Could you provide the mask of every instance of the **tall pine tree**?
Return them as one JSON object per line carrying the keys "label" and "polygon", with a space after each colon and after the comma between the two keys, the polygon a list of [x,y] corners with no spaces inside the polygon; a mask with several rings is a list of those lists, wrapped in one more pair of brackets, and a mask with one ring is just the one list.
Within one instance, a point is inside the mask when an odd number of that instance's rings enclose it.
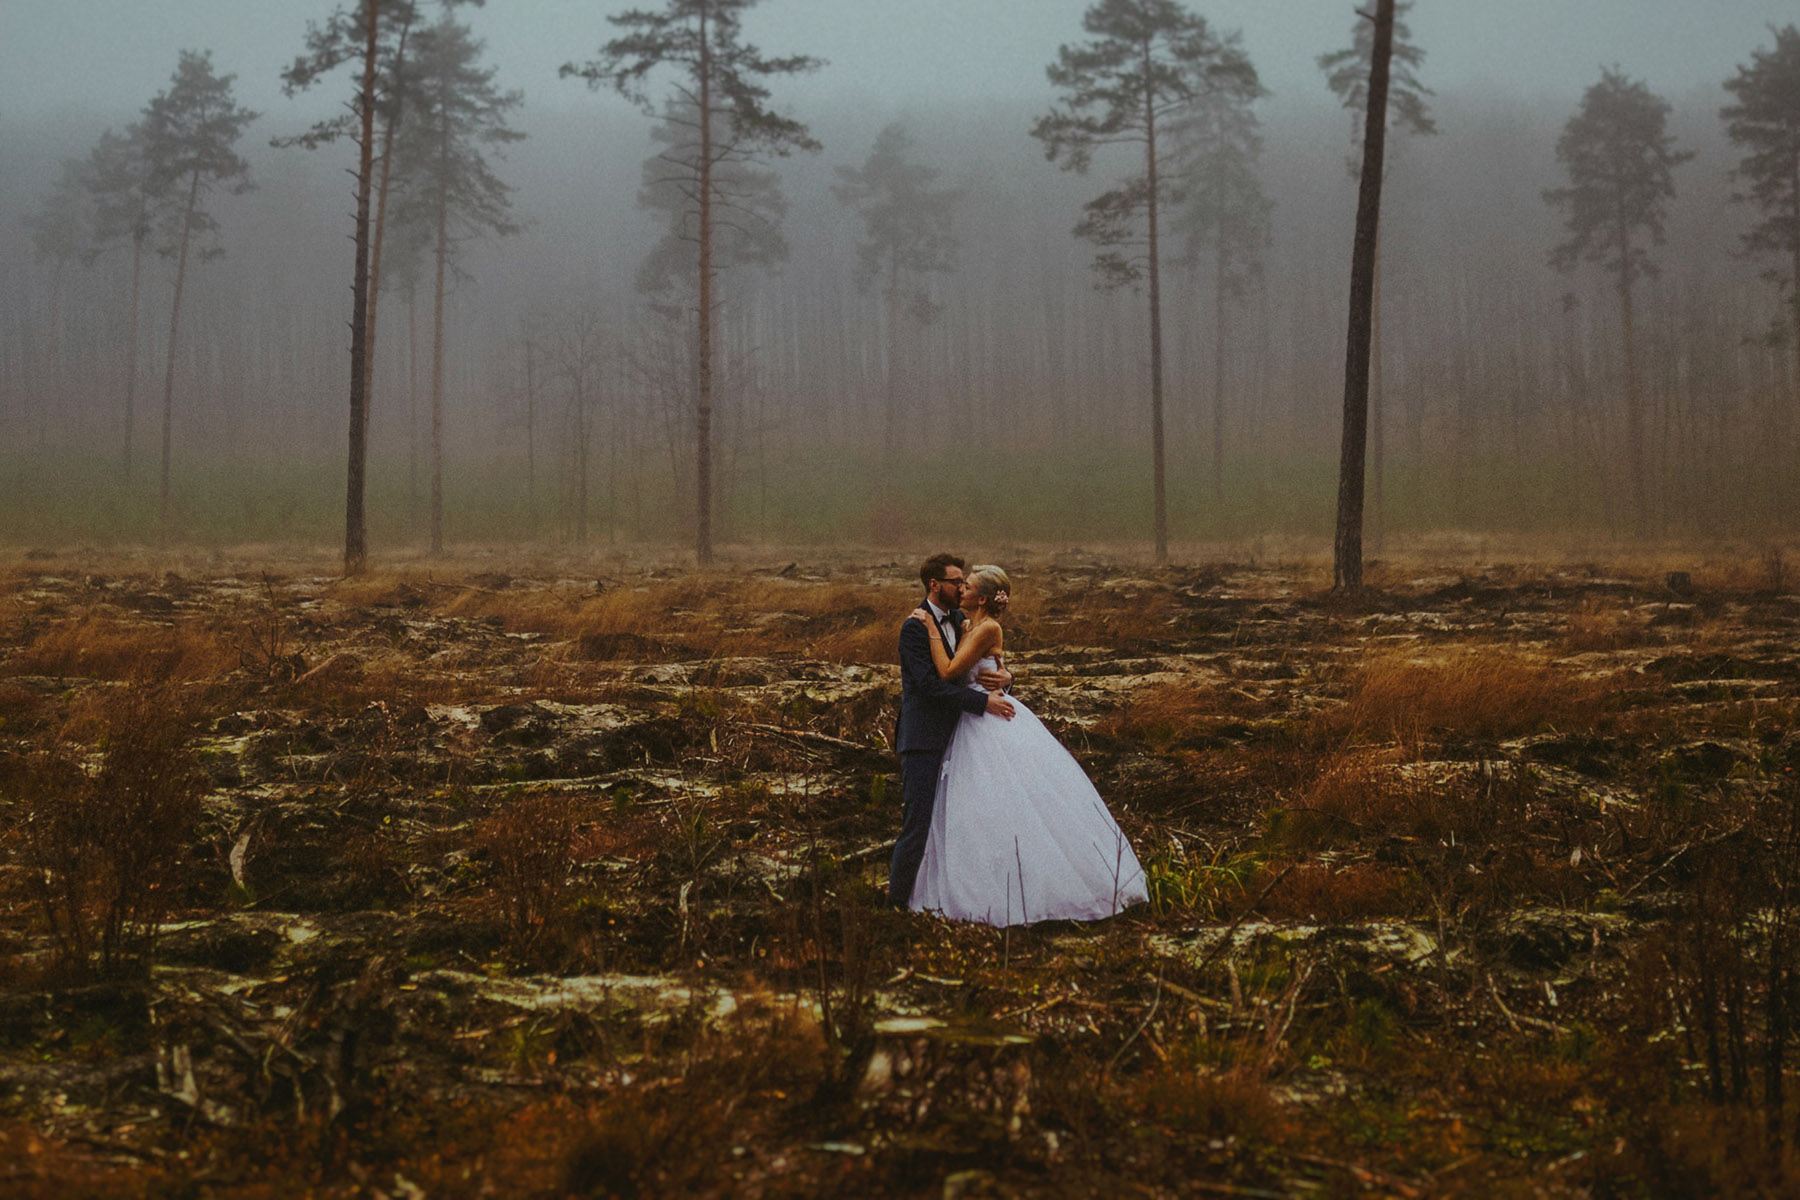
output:
{"label": "tall pine tree", "polygon": [[[1751,62],[1724,84],[1736,101],[1720,110],[1730,137],[1746,154],[1732,174],[1746,189],[1733,199],[1756,205],[1764,218],[1743,235],[1743,248],[1752,255],[1775,257],[1777,264],[1766,277],[1784,291],[1791,310],[1793,346],[1800,357],[1800,27],[1791,24],[1774,32],[1774,48],[1753,52]],[[1794,371],[1796,387],[1800,389],[1800,370]]]}
{"label": "tall pine tree", "polygon": [[805,126],[770,109],[765,79],[817,69],[820,60],[804,56],[771,57],[742,40],[741,17],[757,0],[668,0],[660,10],[631,10],[607,19],[625,33],[601,46],[598,57],[583,64],[565,63],[560,73],[582,77],[591,87],[611,87],[653,116],[658,108],[644,86],[649,75],[666,67],[672,74],[672,100],[694,113],[693,154],[684,161],[686,193],[693,212],[696,290],[694,411],[696,458],[696,556],[701,566],[713,562],[713,530],[714,255],[716,213],[725,200],[714,177],[718,147],[729,143],[743,152],[784,156],[796,149],[818,150]]}
{"label": "tall pine tree", "polygon": [[1208,270],[1214,299],[1213,352],[1212,470],[1214,502],[1223,505],[1227,362],[1227,327],[1229,307],[1241,302],[1262,273],[1262,252],[1270,245],[1273,201],[1266,195],[1257,167],[1263,144],[1253,103],[1263,92],[1239,90],[1206,92],[1183,114],[1176,132],[1181,153],[1180,186],[1182,197],[1173,214],[1172,231],[1182,238],[1181,262],[1192,271]]}
{"label": "tall pine tree", "polygon": [[[1417,78],[1426,54],[1413,41],[1405,18],[1413,6],[1412,0],[1396,0],[1388,75],[1387,130],[1424,138],[1438,132],[1427,101],[1432,92]],[[1319,57],[1318,64],[1330,88],[1350,115],[1353,151],[1346,163],[1351,179],[1360,179],[1375,33],[1374,22],[1359,13],[1349,47]],[[1372,295],[1370,379],[1369,388],[1371,469],[1375,544],[1380,548],[1385,525],[1385,426],[1383,397],[1382,258],[1378,243]],[[1394,144],[1384,137],[1384,182],[1396,159]]]}
{"label": "tall pine tree", "polygon": [[883,522],[891,520],[896,488],[895,472],[904,368],[901,346],[906,334],[931,324],[939,310],[930,293],[930,277],[954,270],[957,243],[951,229],[959,192],[934,186],[940,172],[911,160],[913,143],[903,127],[893,123],[882,130],[862,167],[838,166],[839,183],[832,188],[838,200],[860,214],[865,238],[858,244],[855,283],[864,292],[879,283],[884,309],[886,346],[881,494]]}
{"label": "tall pine tree", "polygon": [[157,189],[145,143],[143,123],[130,125],[123,136],[105,130],[90,153],[86,181],[92,198],[94,253],[103,253],[115,245],[128,245],[131,259],[127,322],[127,349],[121,437],[121,468],[127,483],[133,474],[140,301],[143,255],[155,224],[158,206],[167,201],[167,193]]}
{"label": "tall pine tree", "polygon": [[249,165],[234,149],[244,129],[258,114],[237,105],[232,92],[233,75],[218,76],[212,68],[210,52],[183,52],[169,89],[153,98],[145,110],[142,128],[152,190],[180,198],[162,209],[157,251],[176,261],[163,394],[159,526],[163,539],[168,536],[173,400],[180,317],[190,251],[202,261],[224,254],[217,240],[219,226],[206,204],[215,189],[238,195],[250,189]]}
{"label": "tall pine tree", "polygon": [[1074,233],[1101,247],[1094,264],[1104,288],[1147,285],[1150,346],[1153,522],[1156,561],[1169,559],[1165,461],[1160,212],[1173,199],[1175,179],[1169,177],[1160,140],[1177,114],[1210,90],[1253,95],[1259,86],[1254,68],[1233,39],[1218,38],[1204,20],[1171,0],[1099,0],[1084,14],[1083,27],[1092,40],[1077,46],[1064,45],[1046,73],[1062,94],[1061,104],[1034,124],[1031,135],[1043,142],[1047,159],[1084,174],[1101,148],[1122,143],[1140,148],[1141,164],[1116,186],[1087,203]]}
{"label": "tall pine tree", "polygon": [[1677,150],[1666,128],[1670,106],[1640,82],[1631,80],[1615,69],[1605,69],[1599,82],[1586,89],[1578,112],[1567,122],[1555,152],[1568,173],[1569,186],[1544,191],[1545,201],[1563,212],[1568,237],[1553,250],[1550,263],[1560,271],[1572,271],[1584,261],[1597,264],[1612,277],[1620,305],[1627,434],[1627,466],[1635,532],[1639,538],[1649,536],[1651,520],[1645,426],[1637,350],[1634,290],[1638,280],[1658,273],[1649,248],[1663,243],[1666,206],[1675,194],[1672,170],[1693,155]]}
{"label": "tall pine tree", "polygon": [[447,14],[421,33],[409,70],[414,76],[408,87],[413,112],[398,137],[395,153],[402,185],[397,215],[401,227],[430,230],[434,275],[430,388],[431,445],[430,536],[432,554],[443,554],[443,383],[445,344],[444,315],[448,272],[455,267],[465,245],[476,237],[513,234],[519,227],[511,216],[511,188],[496,175],[489,158],[500,148],[525,136],[506,124],[510,114],[523,100],[520,92],[503,92],[494,85],[495,68],[479,65],[484,44]]}

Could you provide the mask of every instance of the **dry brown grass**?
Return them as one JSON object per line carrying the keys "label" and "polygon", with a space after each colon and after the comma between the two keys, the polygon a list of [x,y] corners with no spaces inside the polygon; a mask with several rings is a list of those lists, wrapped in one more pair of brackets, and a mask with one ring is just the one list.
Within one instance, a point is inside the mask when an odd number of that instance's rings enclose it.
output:
{"label": "dry brown grass", "polygon": [[1186,679],[1153,683],[1135,690],[1121,707],[1098,723],[1097,730],[1128,741],[1141,742],[1161,750],[1213,732],[1222,721],[1263,714],[1268,706],[1241,691]]}
{"label": "dry brown grass", "polygon": [[1008,616],[1029,630],[1039,617],[1062,622],[1054,639],[1046,634],[1041,640],[1074,644],[1103,645],[1132,651],[1169,636],[1172,619],[1178,616],[1177,597],[1168,587],[1148,582],[1138,586],[1107,587],[1080,585],[1066,589],[1021,591]]}
{"label": "dry brown grass", "polygon": [[1137,1115],[1146,1125],[1171,1129],[1185,1135],[1241,1142],[1279,1142],[1287,1133],[1287,1123],[1281,1103],[1253,1067],[1220,1070],[1190,1065],[1176,1061],[1124,1086],[1121,1097],[1127,1110]]}
{"label": "dry brown grass", "polygon": [[1408,894],[1406,871],[1378,863],[1358,863],[1335,866],[1318,863],[1300,864],[1290,871],[1264,900],[1260,909],[1263,916],[1318,922],[1338,922],[1399,915],[1408,912],[1417,898]]}
{"label": "dry brown grass", "polygon": [[282,691],[288,700],[321,705],[341,711],[383,702],[399,710],[426,705],[495,703],[507,698],[503,682],[488,672],[435,669],[395,655],[366,661],[346,652],[317,664],[316,672],[302,677]]}
{"label": "dry brown grass", "polygon": [[1412,769],[1393,761],[1394,755],[1363,751],[1326,760],[1299,803],[1285,813],[1278,833],[1291,848],[1298,850],[1391,836],[1432,840],[1461,839],[1490,835],[1499,824],[1519,817],[1526,799],[1516,772],[1469,773]]}
{"label": "dry brown grass", "polygon": [[510,632],[536,632],[578,643],[582,657],[593,659],[669,660],[713,656],[797,654],[838,662],[883,661],[892,657],[900,623],[916,598],[902,585],[817,583],[779,579],[691,575],[595,593],[565,589],[462,590],[441,607],[442,614],[470,619],[499,618]]}
{"label": "dry brown grass", "polygon": [[1639,614],[1626,611],[1615,602],[1589,597],[1570,616],[1560,645],[1568,654],[1618,650],[1654,644],[1661,640],[1649,627],[1648,621]]}
{"label": "dry brown grass", "polygon": [[1320,712],[1314,719],[1314,732],[1322,741],[1360,743],[1392,741],[1416,747],[1429,736],[1443,739],[1512,737],[1549,728],[1566,730],[1590,728],[1598,718],[1607,685],[1601,680],[1582,676],[1527,652],[1497,646],[1448,649],[1430,661],[1393,653],[1369,657],[1356,671],[1346,704]]}
{"label": "dry brown grass", "polygon": [[238,666],[239,652],[219,630],[192,621],[165,626],[123,622],[110,617],[90,616],[51,625],[5,662],[0,671],[11,675],[73,676],[108,680],[146,679],[188,681],[218,678]]}
{"label": "dry brown grass", "polygon": [[396,606],[415,607],[430,604],[443,593],[447,586],[436,581],[431,572],[406,570],[393,572],[374,572],[337,580],[323,591],[324,596],[348,607],[361,608],[380,606]]}

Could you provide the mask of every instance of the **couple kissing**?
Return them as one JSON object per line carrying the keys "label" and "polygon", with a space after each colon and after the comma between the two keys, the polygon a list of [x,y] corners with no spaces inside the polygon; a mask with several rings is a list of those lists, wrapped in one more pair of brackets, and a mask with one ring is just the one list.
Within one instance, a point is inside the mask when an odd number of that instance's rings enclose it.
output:
{"label": "couple kissing", "polygon": [[1088,920],[1106,917],[1147,898],[1144,872],[1125,837],[1080,765],[1024,703],[1009,694],[1014,678],[1004,656],[1005,617],[1014,590],[1005,569],[990,564],[969,569],[962,558],[946,553],[928,558],[919,569],[925,600],[902,624],[899,640],[902,692],[896,743],[901,762],[903,818],[890,869],[889,900],[894,906],[999,926],[1058,919]]}

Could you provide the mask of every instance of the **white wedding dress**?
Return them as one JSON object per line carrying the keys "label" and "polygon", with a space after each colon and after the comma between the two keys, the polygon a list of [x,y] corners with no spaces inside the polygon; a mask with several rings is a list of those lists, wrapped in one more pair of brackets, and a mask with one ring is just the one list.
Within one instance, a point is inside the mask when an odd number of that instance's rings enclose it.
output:
{"label": "white wedding dress", "polygon": [[[1145,876],[1137,858],[1082,767],[1025,705],[1014,698],[1015,715],[1010,721],[982,713],[962,714],[940,773],[931,827],[910,908],[1000,926],[1058,919],[1088,920],[1107,917],[1147,898]],[[965,680],[971,687],[978,672],[997,666],[991,655],[974,665]]]}

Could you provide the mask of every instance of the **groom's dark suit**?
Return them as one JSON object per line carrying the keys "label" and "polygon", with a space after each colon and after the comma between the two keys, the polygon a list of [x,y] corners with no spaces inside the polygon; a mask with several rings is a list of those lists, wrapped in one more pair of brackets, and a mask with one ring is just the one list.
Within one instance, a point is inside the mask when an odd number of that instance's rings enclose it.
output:
{"label": "groom's dark suit", "polygon": [[[897,747],[902,763],[903,825],[897,840],[890,869],[890,902],[899,908],[908,906],[931,826],[938,774],[961,713],[984,711],[988,693],[940,678],[934,663],[926,629],[920,620],[909,617],[902,627],[899,640],[902,692],[897,732]],[[959,608],[946,614],[959,638],[966,618]]]}

